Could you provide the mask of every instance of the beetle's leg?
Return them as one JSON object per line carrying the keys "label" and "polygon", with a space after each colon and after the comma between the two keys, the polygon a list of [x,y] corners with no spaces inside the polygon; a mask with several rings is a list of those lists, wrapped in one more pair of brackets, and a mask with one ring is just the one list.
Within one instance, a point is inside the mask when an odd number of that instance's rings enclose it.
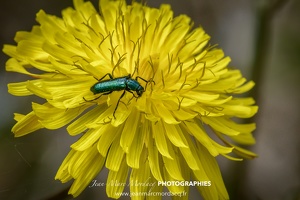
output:
{"label": "beetle's leg", "polygon": [[129,90],[125,90],[131,93],[133,95],[128,102],[127,105],[129,105],[131,101],[134,97],[137,99],[140,97],[138,96],[137,96],[134,94],[135,93]]}
{"label": "beetle's leg", "polygon": [[97,97],[93,99],[89,100],[87,100],[84,96],[83,98],[85,102],[91,102],[100,98],[103,94],[102,94]]}
{"label": "beetle's leg", "polygon": [[[155,82],[152,77],[149,81],[148,79],[148,81],[141,77],[137,76],[136,76],[135,80],[137,81],[138,77],[139,78],[145,82],[146,83],[145,90],[146,92],[148,84],[148,83],[153,82],[155,86]],[[152,86],[151,84],[151,88],[152,90]]]}
{"label": "beetle's leg", "polygon": [[149,82],[153,82],[155,85],[155,82],[152,77],[149,81],[148,79],[148,81],[143,78],[139,76],[136,76],[135,80],[137,80],[139,78],[145,82],[146,82],[147,85]]}
{"label": "beetle's leg", "polygon": [[124,97],[126,90],[124,90],[117,103],[116,108],[115,107],[113,114],[113,116],[116,120],[115,113],[117,109],[121,99]]}
{"label": "beetle's leg", "polygon": [[101,96],[106,95],[107,95],[113,92],[114,91],[108,91],[110,92],[103,93],[97,97],[93,99],[89,100],[85,99],[85,97],[82,98],[87,102],[91,102],[100,98]]}
{"label": "beetle's leg", "polygon": [[109,79],[113,79],[113,78],[112,74],[108,73],[106,74],[101,78],[99,80],[97,79],[99,81],[103,80],[107,75],[111,78]]}
{"label": "beetle's leg", "polygon": [[[137,96],[134,94],[135,93],[129,90],[125,90],[129,92],[134,96],[131,98],[136,97],[134,98],[139,98],[139,96]],[[131,100],[131,99],[130,98],[130,100]]]}
{"label": "beetle's leg", "polygon": [[145,82],[148,83],[150,81],[148,81],[143,78],[139,76],[136,76],[135,80],[137,81],[138,77],[139,78]]}

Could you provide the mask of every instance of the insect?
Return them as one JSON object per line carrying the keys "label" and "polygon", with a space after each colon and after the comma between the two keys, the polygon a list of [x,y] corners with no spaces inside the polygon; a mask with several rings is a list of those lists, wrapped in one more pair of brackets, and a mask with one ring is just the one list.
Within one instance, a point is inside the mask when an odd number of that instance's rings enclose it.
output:
{"label": "insect", "polygon": [[[121,77],[117,78],[113,78],[112,74],[108,73],[107,74],[102,77],[102,78],[98,80],[98,82],[93,85],[90,89],[94,94],[101,94],[100,96],[92,100],[88,100],[84,99],[86,101],[93,101],[99,98],[103,95],[107,95],[115,91],[119,91],[123,90],[123,92],[119,99],[117,103],[117,105],[113,113],[114,119],[115,117],[115,113],[121,100],[125,94],[126,91],[132,93],[135,98],[141,97],[143,93],[145,90],[142,85],[138,82],[138,78],[142,80],[147,83],[150,82],[138,76],[134,79],[132,79],[131,74]],[[110,79],[106,80],[102,80],[108,75]],[[135,91],[136,95],[134,93]]]}

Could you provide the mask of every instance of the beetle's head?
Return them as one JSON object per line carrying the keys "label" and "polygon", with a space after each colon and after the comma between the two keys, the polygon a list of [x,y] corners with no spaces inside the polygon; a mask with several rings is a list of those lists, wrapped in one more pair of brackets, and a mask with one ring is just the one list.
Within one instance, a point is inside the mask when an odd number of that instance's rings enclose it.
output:
{"label": "beetle's head", "polygon": [[136,91],[136,92],[139,98],[140,97],[141,97],[144,91],[145,91],[143,87],[140,85]]}

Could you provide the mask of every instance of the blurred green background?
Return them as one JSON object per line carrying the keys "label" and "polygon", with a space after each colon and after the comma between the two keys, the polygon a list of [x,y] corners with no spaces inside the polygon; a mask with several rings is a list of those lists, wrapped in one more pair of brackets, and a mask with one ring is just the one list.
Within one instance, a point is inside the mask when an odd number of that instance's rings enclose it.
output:
{"label": "blurred green background", "polygon": [[[176,15],[187,14],[194,20],[196,27],[201,25],[211,37],[211,44],[218,44],[232,60],[231,66],[240,69],[246,78],[256,80],[257,84],[251,95],[254,95],[260,108],[255,120],[257,124],[257,129],[254,134],[257,140],[257,144],[250,148],[259,155],[258,159],[241,162],[228,161],[224,158],[218,158],[226,185],[232,199],[293,200],[300,199],[300,109],[300,0],[294,0],[194,0],[148,0],[147,5],[157,7],[163,3],[170,3]],[[70,184],[62,184],[54,179],[57,170],[69,150],[69,146],[78,138],[69,136],[64,128],[54,131],[42,130],[20,138],[14,138],[10,130],[14,124],[13,113],[17,112],[25,114],[31,111],[31,101],[42,102],[42,100],[35,97],[15,97],[7,93],[7,83],[25,81],[28,77],[15,73],[5,73],[5,63],[8,57],[2,53],[0,57],[0,86],[1,94],[0,103],[1,107],[0,116],[0,199],[17,200],[64,199],[62,193]],[[50,14],[61,16],[61,10],[72,5],[72,0],[16,0],[12,1],[2,0],[0,6],[0,44],[15,44],[13,40],[16,32],[22,30],[30,31],[35,22],[35,15],[41,8]],[[96,187],[87,189],[76,199],[107,200],[104,187]],[[201,199],[195,188],[191,188],[190,200]],[[104,183],[107,171],[103,170],[96,179]],[[98,8],[98,1],[93,0],[94,5]]]}

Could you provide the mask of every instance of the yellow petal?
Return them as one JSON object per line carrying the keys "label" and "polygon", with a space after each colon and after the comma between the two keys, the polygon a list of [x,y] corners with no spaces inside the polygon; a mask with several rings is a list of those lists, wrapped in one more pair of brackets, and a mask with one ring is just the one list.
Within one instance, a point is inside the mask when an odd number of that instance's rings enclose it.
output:
{"label": "yellow petal", "polygon": [[40,123],[38,118],[33,111],[26,115],[26,116],[15,113],[15,118],[18,122],[13,126],[12,131],[14,133],[15,137],[20,137],[40,129],[45,127]]}
{"label": "yellow petal", "polygon": [[239,94],[245,93],[246,92],[250,90],[254,87],[255,83],[252,81],[247,82],[249,83],[244,84],[244,85],[239,87],[234,90],[234,93]]}
{"label": "yellow petal", "polygon": [[60,166],[55,176],[55,180],[59,179],[62,183],[64,183],[72,179],[72,177],[68,170],[69,164],[73,165],[71,164],[74,164],[69,162],[71,161],[73,156],[77,153],[78,153],[78,152],[72,149],[71,149],[67,156],[66,156],[64,160]]}
{"label": "yellow petal", "polygon": [[256,114],[258,110],[258,106],[252,106],[234,105],[227,105],[225,104],[221,106],[224,108],[221,113],[223,113],[230,116],[234,116],[242,118],[249,118]]}
{"label": "yellow petal", "polygon": [[97,147],[98,150],[100,154],[104,157],[106,157],[111,146],[113,142],[116,143],[118,142],[114,142],[116,138],[119,139],[123,126],[122,124],[121,126],[117,127],[110,127],[110,130],[104,133],[103,133],[98,142]]}
{"label": "yellow petal", "polygon": [[195,152],[198,150],[196,150],[194,142],[192,142],[192,138],[185,132],[184,136],[188,144],[188,147],[190,148],[179,148],[181,153],[187,164],[192,170],[200,170],[198,154]]}
{"label": "yellow petal", "polygon": [[235,145],[231,145],[235,148],[234,149],[233,151],[237,154],[245,158],[250,159],[256,158],[258,155],[250,151],[243,148],[239,147]]}
{"label": "yellow petal", "polygon": [[223,154],[227,154],[231,153],[234,149],[233,147],[229,146],[224,146],[219,144],[215,141],[212,139],[211,140],[211,141],[215,148],[219,153],[223,155]]}
{"label": "yellow petal", "polygon": [[211,181],[211,186],[206,187],[200,186],[198,188],[205,199],[229,199],[228,194],[223,181],[222,178],[219,168],[218,164],[215,159],[216,158],[212,157],[205,147],[198,143],[198,150],[197,152],[200,158],[200,161],[202,164],[206,174],[207,174],[207,178],[203,177],[205,179],[201,179],[199,172],[195,173],[195,176],[199,176],[197,178],[198,180]]}
{"label": "yellow petal", "polygon": [[[18,96],[26,96],[34,94],[28,90],[27,87],[27,80],[26,82],[10,83],[8,85],[8,92],[13,95]],[[38,82],[39,84],[40,80],[33,80],[31,81]]]}
{"label": "yellow petal", "polygon": [[243,161],[243,158],[239,158],[235,157],[225,154],[220,154],[229,160],[234,161]]}
{"label": "yellow petal", "polygon": [[[184,180],[181,174],[180,164],[180,160],[179,162],[178,158],[175,153],[178,149],[173,149],[172,144],[171,146],[170,142],[167,142],[167,146],[171,155],[174,159],[170,159],[164,156],[162,156],[165,168],[164,168],[171,177],[175,180]],[[176,146],[175,148],[177,148]]]}
{"label": "yellow petal", "polygon": [[199,102],[206,102],[206,101],[208,102],[216,99],[219,98],[219,94],[211,94],[202,92],[190,91],[182,95],[183,96],[191,99],[196,100]]}
{"label": "yellow petal", "polygon": [[68,133],[73,136],[81,133],[87,129],[86,123],[87,124],[88,124],[96,119],[99,115],[99,113],[101,113],[108,107],[104,104],[102,104],[102,105],[94,107],[94,108],[83,115],[70,124],[67,128]]}
{"label": "yellow petal", "polygon": [[47,41],[43,44],[43,49],[50,54],[55,58],[60,60],[64,60],[66,62],[70,64],[73,64],[73,57],[76,55],[70,52],[69,52],[62,48],[57,46],[57,45],[52,44]]}
{"label": "yellow petal", "polygon": [[106,191],[108,197],[113,198],[119,198],[123,191],[125,186],[126,186],[126,182],[128,174],[129,168],[126,163],[125,158],[123,160],[122,157],[120,163],[121,165],[118,171],[114,171],[110,170],[107,178]]}
{"label": "yellow petal", "polygon": [[13,58],[10,58],[6,63],[6,69],[7,71],[16,72],[23,74],[29,75],[35,78],[49,78],[53,77],[54,74],[50,73],[39,74],[33,73],[28,72],[23,65],[23,63],[18,62],[17,59]]}
{"label": "yellow petal", "polygon": [[26,86],[29,91],[38,96],[45,99],[51,99],[51,97],[52,97],[50,93],[46,91],[43,87],[40,86],[40,84],[34,84],[38,82],[35,82],[27,81],[27,85]]}
{"label": "yellow petal", "polygon": [[256,127],[255,123],[243,124],[239,124],[230,119],[223,117],[217,117],[219,118],[214,118],[220,123],[229,128],[239,132],[242,133],[250,133],[254,131]]}
{"label": "yellow petal", "polygon": [[139,113],[134,109],[126,120],[125,125],[122,132],[120,141],[120,145],[127,154],[131,145],[135,137],[136,137],[137,129],[139,121]]}
{"label": "yellow petal", "polygon": [[156,180],[161,181],[163,180],[161,173],[160,165],[161,161],[160,160],[160,156],[157,149],[155,145],[152,137],[149,138],[148,150],[149,154],[148,153],[149,164],[151,171],[152,174]]}
{"label": "yellow petal", "polygon": [[[147,134],[148,136],[148,131],[147,129],[149,124],[148,123],[146,124],[142,124],[144,125],[140,126],[135,137],[134,136],[133,141],[126,156],[126,161],[129,167],[136,168],[136,169],[140,167],[140,160],[144,160],[141,157],[142,152],[146,138]],[[142,165],[144,165],[143,163]]]}
{"label": "yellow petal", "polygon": [[199,114],[187,111],[184,108],[180,108],[182,109],[172,111],[172,112],[175,117],[181,121],[185,121],[186,120],[192,119],[198,115]]}
{"label": "yellow petal", "polygon": [[221,122],[226,120],[223,120],[223,117],[202,117],[203,122],[209,125],[215,130],[222,132],[222,133],[230,136],[237,135],[240,133],[239,131],[235,130],[230,127],[226,126],[227,125]]}
{"label": "yellow petal", "polygon": [[[130,192],[132,193],[139,194],[146,193],[152,190],[152,188],[155,183],[155,181],[151,179],[150,170],[148,160],[146,160],[146,157],[144,157],[140,168],[136,169],[132,169],[129,182],[130,188]],[[146,197],[142,195],[134,195],[130,198],[133,200],[142,200]]]}
{"label": "yellow petal", "polygon": [[[120,168],[122,163],[122,161],[124,157],[125,153],[121,147],[120,146],[118,139],[116,139],[112,144],[109,150],[107,158],[105,165],[110,171],[118,171],[118,170],[122,171],[123,169]],[[113,134],[115,133],[110,133]]]}
{"label": "yellow petal", "polygon": [[75,62],[72,64],[67,64],[58,62],[57,60],[52,57],[49,57],[49,61],[51,64],[53,69],[56,71],[60,72],[60,73],[68,75],[68,76],[73,75],[85,75],[88,73],[84,71],[77,67]]}
{"label": "yellow petal", "polygon": [[42,42],[40,41],[36,41],[22,40],[24,41],[20,41],[18,44],[17,50],[18,54],[22,55],[26,58],[28,57],[32,59],[41,60],[47,60],[49,54],[42,49]]}
{"label": "yellow petal", "polygon": [[160,154],[170,159],[173,159],[169,152],[167,144],[167,141],[165,135],[165,131],[164,129],[161,121],[156,122],[158,123],[153,123],[152,121],[152,129],[153,135],[157,149],[159,150]]}
{"label": "yellow petal", "polygon": [[90,129],[85,133],[83,135],[79,140],[71,145],[71,149],[72,148],[78,151],[83,151],[95,144],[100,138],[103,133],[108,129],[108,125],[105,125],[97,129]]}
{"label": "yellow petal", "polygon": [[[174,194],[183,193],[184,191],[184,186],[178,185],[179,186],[175,185],[169,185],[171,186],[167,186],[168,190],[173,194],[176,195]],[[182,181],[181,179],[179,180],[173,178],[164,167],[164,179],[168,181]]]}
{"label": "yellow petal", "polygon": [[159,115],[164,121],[165,122],[169,124],[176,124],[180,123],[180,122],[176,120],[170,111],[161,103],[157,103],[155,106],[156,109]]}
{"label": "yellow petal", "polygon": [[56,129],[61,127],[69,123],[70,122],[84,111],[88,106],[86,105],[77,108],[71,109],[60,109],[53,107],[48,103],[41,105],[33,102],[32,107],[35,113],[39,118],[41,124],[49,129]]}
{"label": "yellow petal", "polygon": [[236,136],[231,136],[230,138],[234,141],[240,144],[247,145],[252,145],[256,143],[256,141],[252,134],[250,132],[248,133],[242,133]]}
{"label": "yellow petal", "polygon": [[[56,42],[54,38],[54,35],[59,32],[67,32],[66,27],[64,22],[61,18],[51,15],[46,14],[43,10],[41,10],[37,13],[36,18],[36,20],[41,24],[40,28],[43,36],[47,42],[48,41],[52,43],[52,44],[56,44]],[[43,48],[45,51],[44,47]]]}
{"label": "yellow petal", "polygon": [[81,153],[80,157],[75,161],[73,165],[69,165],[69,169],[70,173],[75,180],[72,185],[69,191],[69,194],[71,194],[75,197],[79,195],[91,182],[94,178],[100,171],[102,168],[106,159],[101,156],[100,156],[95,145],[94,146],[87,150]]}
{"label": "yellow petal", "polygon": [[210,152],[212,156],[215,156],[219,154],[217,150],[215,148],[207,134],[200,125],[199,123],[191,122],[187,122],[189,121],[185,122],[186,127],[188,128],[188,132],[190,132],[202,145],[206,147],[209,152]]}
{"label": "yellow petal", "polygon": [[178,125],[172,125],[165,123],[163,123],[165,130],[166,135],[173,144],[174,145],[178,147],[181,147],[188,148],[188,145],[186,140],[184,136],[183,135],[182,131]]}

